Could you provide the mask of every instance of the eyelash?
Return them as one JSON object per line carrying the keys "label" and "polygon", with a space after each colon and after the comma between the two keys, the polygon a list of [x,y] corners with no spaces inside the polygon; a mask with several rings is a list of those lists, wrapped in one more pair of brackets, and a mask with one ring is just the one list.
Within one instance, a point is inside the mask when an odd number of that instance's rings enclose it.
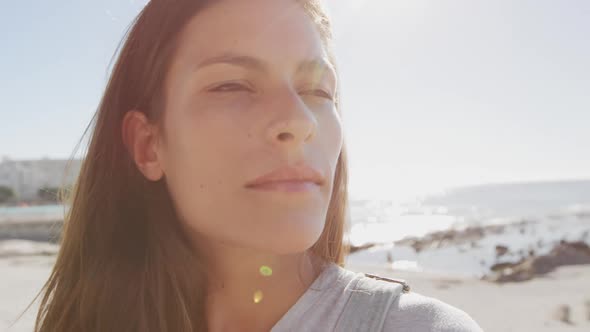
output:
{"label": "eyelash", "polygon": [[[254,90],[242,84],[236,83],[225,83],[208,90],[211,92],[222,92],[220,93],[228,92],[234,92],[242,89],[235,89],[225,90],[221,89],[221,88],[229,86],[235,86],[233,87],[243,88],[251,92],[254,92]],[[317,90],[311,90],[309,91],[316,92],[320,92],[324,95],[322,96],[316,95],[319,97],[325,98],[331,100],[333,100],[331,94],[325,91],[320,89],[315,89]]]}
{"label": "eyelash", "polygon": [[221,90],[219,89],[225,87],[230,86],[236,86],[244,88],[249,91],[253,92],[253,90],[246,86],[242,84],[236,83],[224,83],[209,90],[209,91],[214,92],[231,92],[236,91],[235,89],[225,90]]}
{"label": "eyelash", "polygon": [[327,92],[323,90],[318,89],[314,90],[310,90],[313,91],[321,92],[324,96],[317,96],[320,97],[325,98],[331,100],[333,100],[333,98],[330,93]]}

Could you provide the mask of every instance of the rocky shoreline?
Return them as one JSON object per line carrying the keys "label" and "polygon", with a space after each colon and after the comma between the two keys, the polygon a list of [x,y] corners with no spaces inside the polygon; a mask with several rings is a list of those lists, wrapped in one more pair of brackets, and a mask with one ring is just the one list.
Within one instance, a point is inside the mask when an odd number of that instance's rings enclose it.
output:
{"label": "rocky shoreline", "polygon": [[[441,252],[456,249],[455,254],[488,253],[491,259],[480,258],[485,273],[478,277],[483,280],[498,283],[526,281],[548,273],[560,266],[571,265],[590,264],[590,216],[582,215],[578,217],[576,227],[570,232],[577,236],[562,237],[552,240],[547,240],[539,229],[545,227],[545,232],[563,231],[570,226],[560,219],[542,221],[522,220],[514,223],[464,227],[433,232],[421,237],[410,236],[391,243],[394,248],[408,248],[414,255],[429,254],[438,251],[443,258],[452,254]],[[37,221],[0,221],[0,243],[15,243],[8,240],[27,240],[42,243],[58,244],[63,221],[50,219]],[[350,246],[351,255],[365,253],[383,246],[383,243],[370,243],[360,246]],[[394,263],[402,257],[386,251],[384,263]],[[13,255],[16,251],[0,250],[0,256]],[[520,246],[513,246],[516,242]]]}
{"label": "rocky shoreline", "polygon": [[523,258],[517,262],[498,263],[492,266],[490,275],[484,276],[483,280],[486,280],[500,283],[526,281],[553,271],[560,266],[590,264],[590,246],[584,242],[579,241],[573,242],[562,241],[552,249],[548,255],[535,256],[532,252],[529,257]]}
{"label": "rocky shoreline", "polygon": [[[466,254],[473,251],[482,252],[482,250],[492,256],[494,260],[487,260],[481,257],[481,265],[488,267],[479,279],[497,283],[526,281],[546,274],[561,266],[571,265],[590,264],[590,216],[582,215],[575,220],[577,228],[568,233],[564,229],[570,225],[565,223],[560,231],[564,232],[564,236],[555,240],[548,240],[543,237],[544,232],[539,230],[543,227],[550,231],[561,228],[560,219],[539,221],[523,220],[514,223],[478,226],[471,226],[461,229],[451,229],[433,232],[421,237],[407,237],[393,243],[389,246],[398,250],[409,248],[417,258],[421,253],[428,254],[456,249],[457,253]],[[384,243],[370,243],[359,246],[350,246],[350,252],[359,254],[372,250],[377,252]],[[393,254],[385,248],[386,254],[386,263],[393,263],[401,256]],[[520,243],[530,243],[525,245]]]}

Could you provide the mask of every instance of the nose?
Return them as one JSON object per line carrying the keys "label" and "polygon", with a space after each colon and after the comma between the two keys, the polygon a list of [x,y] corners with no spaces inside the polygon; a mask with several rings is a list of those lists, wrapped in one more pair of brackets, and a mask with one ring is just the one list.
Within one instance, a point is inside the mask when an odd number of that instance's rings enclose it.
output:
{"label": "nose", "polygon": [[312,139],[316,134],[318,125],[316,117],[314,113],[304,102],[297,92],[290,89],[282,93],[280,98],[276,98],[276,103],[271,112],[274,116],[273,121],[268,130],[268,138],[273,144],[286,145],[299,145]]}

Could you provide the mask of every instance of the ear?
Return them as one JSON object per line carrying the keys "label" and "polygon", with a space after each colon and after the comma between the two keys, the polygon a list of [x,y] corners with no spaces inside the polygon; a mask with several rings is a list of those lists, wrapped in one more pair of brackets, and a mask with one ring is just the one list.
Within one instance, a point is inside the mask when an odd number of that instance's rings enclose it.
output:
{"label": "ear", "polygon": [[157,128],[151,124],[143,112],[135,110],[130,110],[125,115],[122,124],[122,137],[124,145],[140,171],[143,173],[146,178],[152,181],[158,181],[164,174],[162,166],[162,156],[158,156],[158,146],[159,140]]}

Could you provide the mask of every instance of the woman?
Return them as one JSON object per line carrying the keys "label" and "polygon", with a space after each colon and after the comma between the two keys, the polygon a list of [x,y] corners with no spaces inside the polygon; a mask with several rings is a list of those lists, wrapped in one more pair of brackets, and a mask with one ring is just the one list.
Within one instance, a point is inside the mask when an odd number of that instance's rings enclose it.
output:
{"label": "woman", "polygon": [[[327,18],[316,0],[152,0],[139,15],[128,33],[96,115],[90,145],[71,199],[56,263],[44,289],[35,327],[39,331],[328,331],[332,330],[479,331],[477,324],[464,312],[445,303],[412,292],[400,294],[400,284],[371,278],[342,268],[346,249],[342,242],[347,198],[347,171],[340,112],[338,108],[337,75],[330,47],[331,29]],[[370,322],[354,316],[363,307],[382,313]],[[380,297],[351,297],[354,289],[368,294],[379,293]]]}

